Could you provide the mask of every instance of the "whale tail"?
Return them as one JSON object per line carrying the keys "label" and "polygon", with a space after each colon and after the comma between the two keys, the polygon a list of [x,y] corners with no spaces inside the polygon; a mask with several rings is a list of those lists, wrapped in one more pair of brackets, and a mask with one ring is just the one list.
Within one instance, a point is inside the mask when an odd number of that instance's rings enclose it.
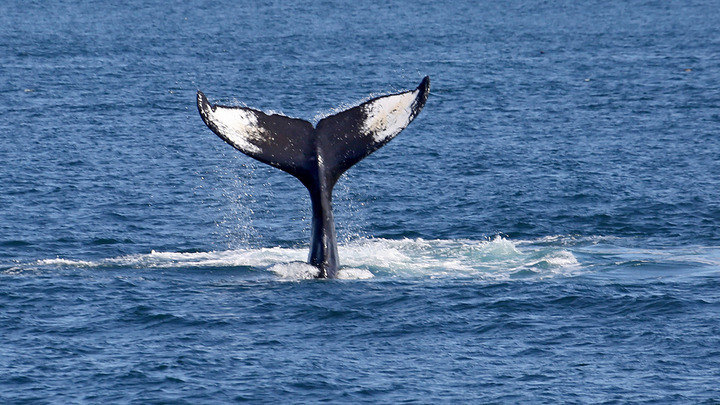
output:
{"label": "whale tail", "polygon": [[238,150],[253,158],[287,172],[300,180],[309,189],[313,208],[313,238],[309,262],[320,268],[320,277],[333,277],[337,271],[337,253],[331,205],[332,189],[341,175],[352,166],[391,140],[410,124],[424,106],[429,93],[429,77],[425,77],[416,89],[399,93],[374,98],[357,106],[320,120],[314,128],[310,122],[277,114],[268,114],[251,108],[210,104],[202,92],[197,92],[197,104],[200,115],[207,126],[221,138]]}
{"label": "whale tail", "polygon": [[362,104],[320,120],[315,129],[310,122],[277,114],[268,114],[251,108],[231,106],[211,105],[201,91],[197,95],[197,103],[200,114],[206,125],[221,138],[240,151],[253,158],[287,172],[304,182],[321,163],[334,181],[346,170],[397,136],[418,114],[426,102],[429,91],[429,78],[425,77],[422,82],[415,90],[374,98]]}

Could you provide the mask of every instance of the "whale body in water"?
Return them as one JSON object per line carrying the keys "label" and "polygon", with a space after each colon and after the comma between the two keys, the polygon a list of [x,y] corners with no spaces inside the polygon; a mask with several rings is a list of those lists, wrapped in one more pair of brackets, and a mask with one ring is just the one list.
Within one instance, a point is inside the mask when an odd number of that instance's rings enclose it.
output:
{"label": "whale body in water", "polygon": [[197,92],[197,106],[203,121],[215,134],[246,155],[284,171],[296,177],[309,190],[312,206],[312,237],[308,262],[319,269],[318,278],[336,278],[339,269],[336,235],[332,211],[332,191],[339,177],[352,166],[390,141],[411,123],[425,105],[429,93],[430,77],[425,77],[416,89],[374,98],[357,106],[322,119],[314,127],[310,122],[277,114],[269,114],[251,108],[210,104],[202,92]]}

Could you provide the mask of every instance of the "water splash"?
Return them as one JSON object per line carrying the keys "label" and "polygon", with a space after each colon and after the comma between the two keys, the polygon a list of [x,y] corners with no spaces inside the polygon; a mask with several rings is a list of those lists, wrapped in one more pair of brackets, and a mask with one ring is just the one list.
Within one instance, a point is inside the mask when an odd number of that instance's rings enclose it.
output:
{"label": "water splash", "polygon": [[[342,267],[339,275],[340,279],[469,277],[492,280],[502,280],[531,277],[542,278],[571,273],[580,266],[574,255],[569,251],[557,246],[537,246],[526,242],[521,249],[517,243],[499,236],[489,240],[443,240],[407,239],[395,240],[362,238],[339,246]],[[314,278],[317,274],[317,269],[303,262],[307,255],[307,248],[274,248],[247,248],[219,251],[189,253],[152,251],[148,254],[131,255],[92,261],[61,258],[40,260],[25,266],[16,266],[13,270],[60,267],[114,269],[166,269],[170,268],[203,270],[220,268],[235,269],[240,273],[273,277],[283,280],[301,280]]]}

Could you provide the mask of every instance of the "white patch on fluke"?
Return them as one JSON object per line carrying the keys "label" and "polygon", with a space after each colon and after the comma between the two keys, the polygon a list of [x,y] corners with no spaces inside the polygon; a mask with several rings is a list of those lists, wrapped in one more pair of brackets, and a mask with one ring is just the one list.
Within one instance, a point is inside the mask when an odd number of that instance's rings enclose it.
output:
{"label": "white patch on fluke", "polygon": [[364,107],[364,111],[367,117],[363,124],[361,131],[367,135],[372,134],[374,140],[379,143],[391,139],[408,126],[413,117],[413,113],[412,106],[415,101],[418,94],[419,90],[412,91],[390,96],[380,98],[369,104]]}
{"label": "white patch on fluke", "polygon": [[220,134],[229,140],[235,147],[244,152],[258,154],[262,152],[260,148],[250,141],[260,139],[266,136],[265,131],[262,127],[258,126],[258,120],[256,115],[252,111],[238,108],[228,108],[217,106],[213,109],[207,104],[203,104],[203,112],[207,120],[212,123]]}

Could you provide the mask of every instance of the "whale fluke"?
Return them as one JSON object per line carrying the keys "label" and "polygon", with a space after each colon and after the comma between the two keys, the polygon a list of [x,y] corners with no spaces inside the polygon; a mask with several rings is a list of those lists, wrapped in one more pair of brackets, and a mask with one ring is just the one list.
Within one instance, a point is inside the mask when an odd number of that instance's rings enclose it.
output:
{"label": "whale fluke", "polygon": [[320,269],[319,277],[335,278],[338,270],[337,244],[332,214],[332,189],[341,175],[352,166],[391,140],[410,124],[424,106],[429,93],[429,77],[425,77],[416,89],[399,93],[374,98],[357,106],[320,120],[314,128],[310,122],[277,114],[268,114],[251,108],[219,105],[211,105],[201,91],[197,92],[197,104],[200,115],[207,126],[221,138],[240,151],[253,158],[287,172],[300,180],[310,192],[313,214],[311,247],[308,262]]}

